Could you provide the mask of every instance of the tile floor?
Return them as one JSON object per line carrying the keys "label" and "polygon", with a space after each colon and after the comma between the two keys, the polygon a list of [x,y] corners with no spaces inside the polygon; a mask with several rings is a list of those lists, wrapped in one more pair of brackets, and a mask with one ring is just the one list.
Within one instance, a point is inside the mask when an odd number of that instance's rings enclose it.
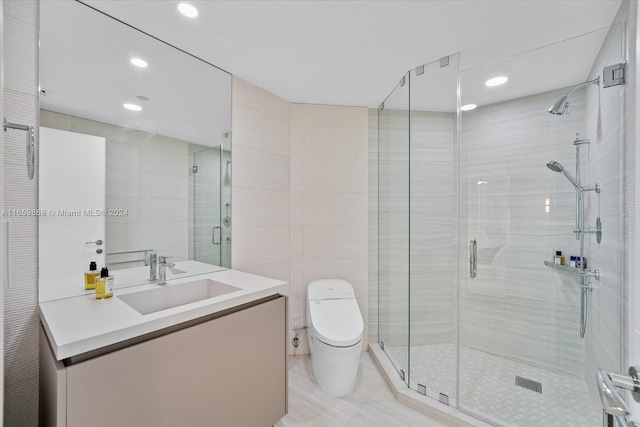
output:
{"label": "tile floor", "polygon": [[[585,380],[571,377],[510,360],[484,352],[462,346],[460,358],[460,392],[461,406],[472,412],[483,414],[487,418],[512,427],[536,427],[540,426],[555,427],[567,426],[596,427],[602,424],[594,404],[590,401]],[[436,398],[439,392],[455,396],[456,354],[455,344],[411,346],[411,378],[412,388],[416,389],[416,382],[425,384],[429,395]],[[542,394],[515,385],[516,375],[542,383]],[[396,359],[406,361],[408,356],[406,347],[387,347]]]}
{"label": "tile floor", "polygon": [[368,352],[362,352],[360,364],[354,392],[349,396],[342,398],[336,398],[321,391],[313,379],[309,355],[290,357],[289,362],[289,414],[274,425],[278,427],[301,426],[336,427],[340,426],[385,427],[403,427],[410,426],[433,427],[446,427],[443,423],[397,402]]}

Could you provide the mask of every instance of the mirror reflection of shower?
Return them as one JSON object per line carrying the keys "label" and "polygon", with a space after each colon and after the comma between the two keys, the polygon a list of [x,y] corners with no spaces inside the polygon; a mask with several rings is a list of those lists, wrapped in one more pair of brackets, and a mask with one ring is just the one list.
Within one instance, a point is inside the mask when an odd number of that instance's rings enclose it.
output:
{"label": "mirror reflection of shower", "polygon": [[599,86],[600,80],[599,75],[597,78],[583,83],[578,84],[574,86],[565,94],[553,104],[549,107],[547,111],[552,114],[561,115],[570,114],[570,103],[568,102],[568,98],[571,93],[577,89],[584,86],[592,84]]}

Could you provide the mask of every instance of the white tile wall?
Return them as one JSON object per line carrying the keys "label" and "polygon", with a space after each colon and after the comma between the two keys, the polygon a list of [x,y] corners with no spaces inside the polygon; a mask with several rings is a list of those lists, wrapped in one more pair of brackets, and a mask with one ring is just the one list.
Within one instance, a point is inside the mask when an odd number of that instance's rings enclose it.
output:
{"label": "white tile wall", "polygon": [[[232,258],[234,268],[289,281],[289,316],[298,316],[305,325],[306,285],[309,281],[325,277],[343,277],[354,285],[364,319],[368,322],[368,279],[367,163],[368,111],[362,108],[322,106],[292,104],[235,77],[233,83],[233,130],[234,152],[233,200],[234,210]],[[291,350],[292,354],[304,354],[308,352],[306,336],[303,331],[300,348]]]}
{"label": "white tile wall", "polygon": [[289,282],[290,238],[290,226],[289,103],[255,86],[234,77],[232,85],[233,104],[232,109],[233,169],[232,192],[233,211],[231,257],[233,268],[264,275]]}
{"label": "white tile wall", "polygon": [[[38,39],[39,7],[37,1],[4,1],[3,6],[3,26],[2,42],[4,72],[3,113],[9,120],[17,123],[36,126],[36,158],[34,179],[28,181],[25,166],[24,133],[20,131],[9,131],[2,134],[3,209],[35,209],[38,205],[38,102]],[[11,256],[12,279],[11,288],[4,290],[4,304],[2,312],[4,323],[4,425],[38,425],[38,362],[39,354],[37,300],[37,265],[38,243],[37,217],[12,217],[12,248]]]}
{"label": "white tile wall", "polygon": [[[365,322],[365,334],[368,333],[369,307],[368,281],[368,110],[363,108],[291,104],[291,247],[292,251],[291,274],[291,314],[306,317],[306,286],[310,281],[322,278],[342,278],[350,282],[354,287],[359,306]],[[306,338],[296,354],[308,353]],[[365,335],[365,349],[369,335]]]}
{"label": "white tile wall", "polygon": [[368,186],[368,228],[369,232],[368,245],[368,279],[369,293],[368,306],[369,318],[368,320],[369,342],[374,343],[378,342],[378,109],[369,109],[369,116],[368,148],[369,164],[368,173],[369,177]]}
{"label": "white tile wall", "polygon": [[129,215],[123,217],[107,216],[105,247],[108,252],[153,248],[157,253],[171,255],[176,261],[189,260],[189,196],[189,142],[174,139],[49,111],[41,110],[41,125],[49,127],[107,137],[106,159],[107,171],[107,209],[129,209]]}
{"label": "white tile wall", "polygon": [[[555,250],[561,250],[566,255],[574,255],[578,249],[572,230],[575,224],[575,192],[570,183],[562,176],[549,170],[545,164],[552,159],[561,162],[571,171],[575,171],[575,149],[572,142],[578,130],[587,138],[584,121],[584,90],[574,91],[571,101],[572,113],[566,116],[553,116],[546,112],[548,105],[563,94],[564,89],[553,91],[477,108],[462,117],[463,137],[461,141],[461,216],[468,219],[468,229],[460,231],[460,243],[464,249],[472,237],[478,241],[478,277],[470,280],[466,265],[461,262],[460,307],[460,338],[462,344],[534,366],[580,378],[584,371],[584,342],[578,335],[580,294],[562,282],[557,275],[544,266],[543,261],[550,260]],[[553,207],[548,215],[544,209],[544,200],[549,197]],[[509,126],[498,126],[503,120],[508,110]],[[488,181],[486,185],[478,185],[477,181]]]}

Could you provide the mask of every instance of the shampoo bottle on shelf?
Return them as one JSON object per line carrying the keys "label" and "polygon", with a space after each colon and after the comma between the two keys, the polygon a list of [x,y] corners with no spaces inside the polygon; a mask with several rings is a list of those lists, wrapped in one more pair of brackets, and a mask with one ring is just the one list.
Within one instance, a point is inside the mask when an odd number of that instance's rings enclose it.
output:
{"label": "shampoo bottle on shelf", "polygon": [[559,265],[565,265],[565,257],[563,256],[562,255],[561,251],[556,251],[556,255],[552,258],[554,258],[554,264]]}
{"label": "shampoo bottle on shelf", "polygon": [[96,295],[96,299],[104,299],[112,297],[113,293],[114,277],[109,275],[108,269],[105,267],[101,269],[100,277],[96,279],[95,285]]}
{"label": "shampoo bottle on shelf", "polygon": [[85,290],[91,290],[95,289],[95,282],[96,278],[101,274],[97,270],[97,266],[95,261],[90,262],[89,270],[84,272],[84,276]]}

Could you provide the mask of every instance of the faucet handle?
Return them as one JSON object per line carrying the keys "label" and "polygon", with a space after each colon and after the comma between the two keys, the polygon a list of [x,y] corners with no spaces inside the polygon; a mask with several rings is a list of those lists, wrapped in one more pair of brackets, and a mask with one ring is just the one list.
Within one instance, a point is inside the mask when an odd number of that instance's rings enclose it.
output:
{"label": "faucet handle", "polygon": [[173,256],[160,256],[158,257],[159,263],[166,263],[167,259],[173,258]]}

